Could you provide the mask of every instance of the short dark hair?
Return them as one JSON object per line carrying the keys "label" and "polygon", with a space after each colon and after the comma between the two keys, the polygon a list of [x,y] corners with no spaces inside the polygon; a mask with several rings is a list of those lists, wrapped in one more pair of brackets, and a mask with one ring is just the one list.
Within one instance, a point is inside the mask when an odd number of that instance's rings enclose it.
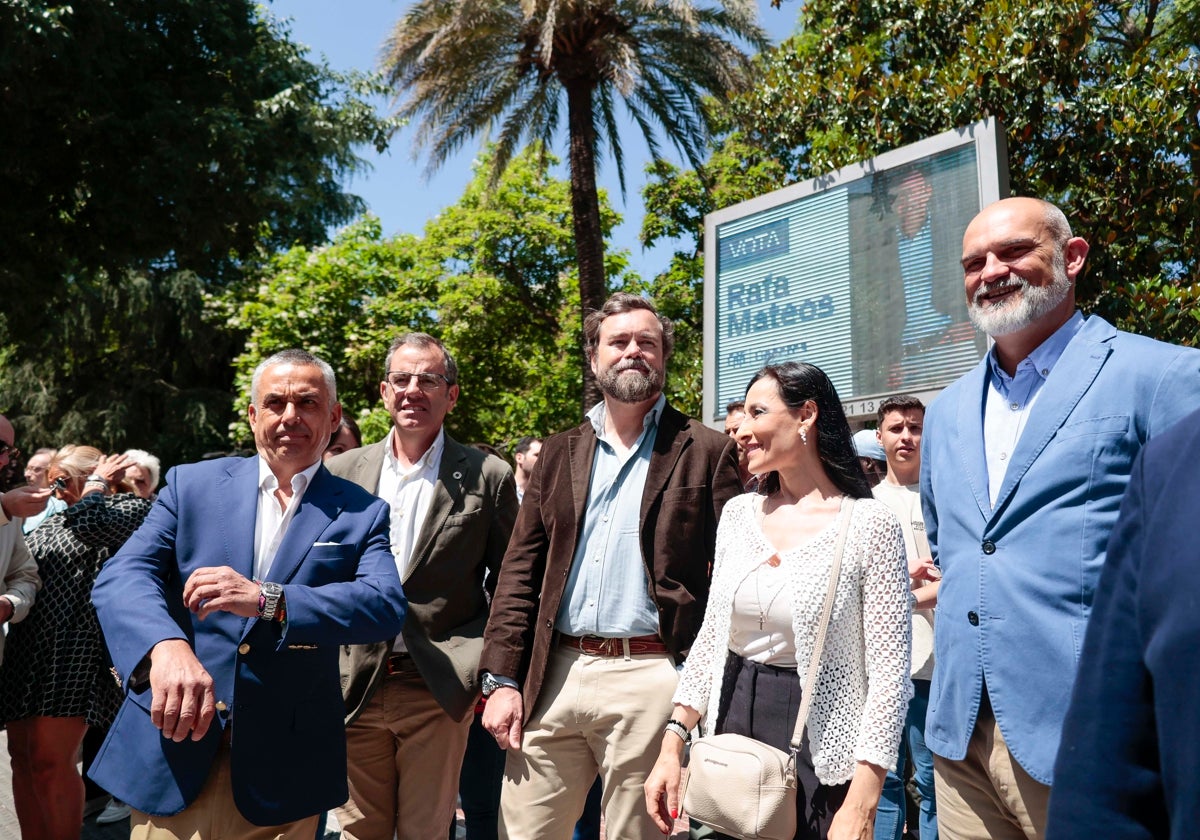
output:
{"label": "short dark hair", "polygon": [[341,418],[339,425],[333,429],[327,447],[328,448],[333,445],[343,429],[348,429],[354,438],[356,447],[361,447],[363,442],[361,431],[358,424],[349,414],[344,412]]}
{"label": "short dark hair", "polygon": [[[747,389],[760,379],[769,378],[775,382],[781,399],[790,408],[799,408],[811,399],[816,404],[818,413],[815,425],[817,451],[828,478],[845,494],[858,499],[872,497],[871,489],[862,470],[842,404],[832,383],[822,370],[811,364],[800,362],[787,362],[777,365],[768,365],[754,375]],[[780,479],[773,471],[763,480],[764,489],[769,493],[778,488]]]}
{"label": "short dark hair", "polygon": [[745,399],[736,399],[731,401],[726,405],[725,410],[727,416],[737,411],[744,411],[745,407]]}
{"label": "short dark hair", "polygon": [[530,436],[524,436],[519,439],[515,446],[513,451],[514,455],[519,455],[527,453],[532,444],[541,442],[541,438]]}
{"label": "short dark hair", "polygon": [[443,353],[446,372],[445,376],[449,386],[457,384],[457,365],[451,354],[441,341],[428,333],[418,332],[407,332],[396,337],[389,347],[385,359],[385,376],[391,369],[391,361],[395,352],[403,346],[414,346],[423,349],[437,348]]}
{"label": "short dark hair", "polygon": [[659,322],[662,332],[664,361],[670,357],[674,344],[674,327],[671,319],[660,314],[652,302],[647,298],[625,292],[618,292],[610,296],[600,309],[589,312],[584,321],[584,335],[585,353],[589,359],[593,358],[599,342],[599,333],[602,322],[609,317],[641,309],[651,312]]}
{"label": "short dark hair", "polygon": [[887,397],[880,405],[877,412],[877,419],[881,424],[886,414],[894,411],[903,411],[914,410],[925,411],[925,406],[919,398],[910,394],[900,394]]}

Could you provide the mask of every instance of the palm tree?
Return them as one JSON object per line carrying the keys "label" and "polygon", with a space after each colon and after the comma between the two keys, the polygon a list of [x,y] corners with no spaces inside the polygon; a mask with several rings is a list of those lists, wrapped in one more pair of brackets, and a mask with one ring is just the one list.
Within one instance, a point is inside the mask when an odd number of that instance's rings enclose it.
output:
{"label": "palm tree", "polygon": [[[663,133],[694,167],[699,167],[709,128],[708,95],[721,97],[746,88],[750,59],[738,42],[760,51],[766,43],[753,0],[697,3],[692,0],[417,0],[394,28],[384,47],[383,68],[396,92],[399,116],[418,123],[417,145],[429,151],[429,170],[436,169],[470,137],[495,130],[494,178],[499,176],[523,139],[549,145],[560,126],[564,99],[566,106],[573,219],[583,313],[599,308],[606,296],[604,246],[596,181],[597,158],[602,141],[613,155],[624,192],[623,157],[614,108],[617,95],[644,136],[652,156],[659,159],[658,132]],[[583,360],[584,408],[600,398],[588,364]]]}

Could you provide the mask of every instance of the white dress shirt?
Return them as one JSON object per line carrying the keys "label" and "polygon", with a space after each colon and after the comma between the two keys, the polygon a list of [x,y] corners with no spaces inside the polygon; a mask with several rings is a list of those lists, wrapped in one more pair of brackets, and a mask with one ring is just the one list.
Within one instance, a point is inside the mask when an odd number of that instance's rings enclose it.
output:
{"label": "white dress shirt", "polygon": [[321,459],[293,477],[291,483],[292,495],[285,511],[274,494],[279,486],[278,481],[265,460],[260,455],[259,460],[258,504],[256,515],[254,565],[254,579],[259,580],[269,580],[268,576],[277,552],[305,492],[321,463]]}
{"label": "white dress shirt", "polygon": [[[394,428],[385,442],[385,454],[378,486],[378,496],[390,505],[390,534],[392,551],[401,581],[406,582],[413,569],[413,551],[433,499],[445,445],[444,430],[440,430],[427,451],[410,467],[402,466],[395,454]],[[401,636],[397,636],[394,652],[402,652],[408,650]]]}
{"label": "white dress shirt", "polygon": [[1009,463],[1047,378],[1069,343],[1082,327],[1084,319],[1078,309],[1070,319],[1018,364],[1015,375],[1010,377],[1000,366],[994,348],[988,353],[989,378],[984,407],[984,445],[988,472],[990,500],[994,506],[1004,481]]}

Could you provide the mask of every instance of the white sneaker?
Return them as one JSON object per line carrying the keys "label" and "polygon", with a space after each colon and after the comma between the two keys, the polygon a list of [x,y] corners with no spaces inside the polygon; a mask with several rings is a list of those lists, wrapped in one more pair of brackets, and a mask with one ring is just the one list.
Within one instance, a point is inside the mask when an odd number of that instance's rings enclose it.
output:
{"label": "white sneaker", "polygon": [[112,797],[105,808],[96,818],[96,824],[114,824],[130,818],[131,812],[130,806]]}

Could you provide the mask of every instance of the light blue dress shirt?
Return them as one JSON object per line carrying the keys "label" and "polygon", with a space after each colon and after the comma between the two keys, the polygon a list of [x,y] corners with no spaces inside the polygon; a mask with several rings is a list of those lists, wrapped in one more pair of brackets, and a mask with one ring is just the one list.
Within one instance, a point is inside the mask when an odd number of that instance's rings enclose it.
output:
{"label": "light blue dress shirt", "polygon": [[649,577],[642,555],[640,532],[640,511],[644,488],[665,397],[661,395],[644,419],[643,431],[633,447],[622,454],[605,438],[605,404],[601,402],[587,413],[597,437],[584,521],[556,622],[557,630],[571,636],[593,635],[618,639],[659,633],[658,611],[651,595]]}
{"label": "light blue dress shirt", "polygon": [[1084,322],[1082,314],[1077,309],[1072,317],[1018,364],[1015,375],[1010,377],[999,364],[994,346],[987,356],[989,374],[984,411],[984,449],[987,463],[990,499],[994,505],[1004,480],[1008,465],[1043,385],[1073,337],[1078,333]]}

